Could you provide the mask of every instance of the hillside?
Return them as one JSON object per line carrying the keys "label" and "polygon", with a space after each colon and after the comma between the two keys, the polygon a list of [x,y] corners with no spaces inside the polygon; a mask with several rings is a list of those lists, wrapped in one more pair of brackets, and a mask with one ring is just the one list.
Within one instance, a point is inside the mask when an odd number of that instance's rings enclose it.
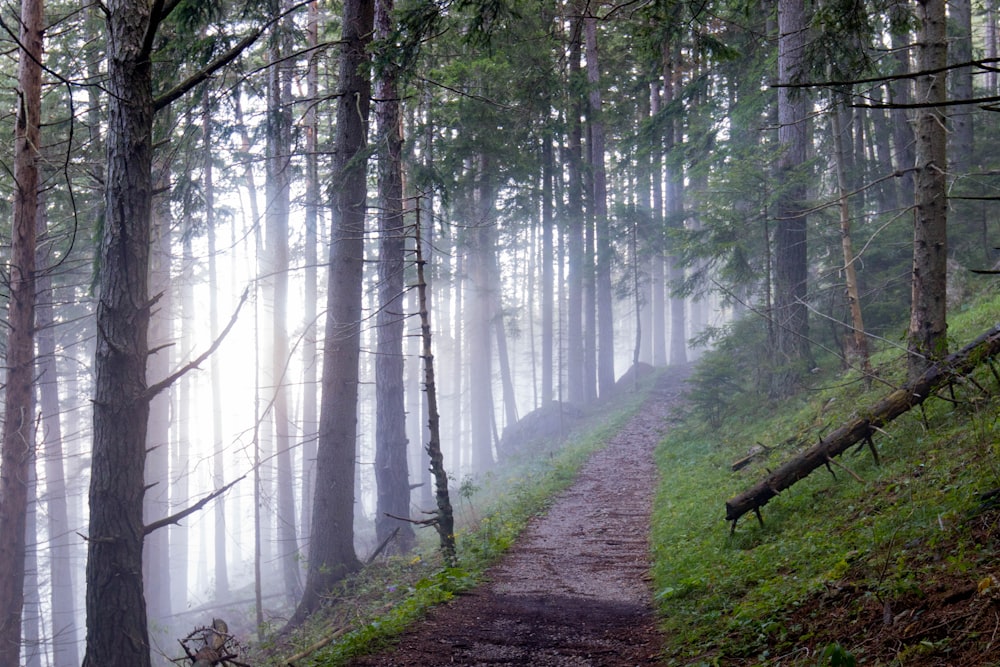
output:
{"label": "hillside", "polygon": [[[979,665],[1000,663],[1000,565],[997,561],[999,507],[994,489],[1000,488],[997,372],[984,364],[966,381],[897,419],[874,436],[878,463],[867,447],[855,448],[779,495],[763,509],[763,526],[750,513],[731,530],[725,519],[725,502],[901,384],[906,374],[899,349],[888,341],[873,360],[879,377],[868,389],[855,372],[815,373],[792,399],[774,403],[753,390],[753,369],[744,351],[728,346],[707,356],[696,372],[687,419],[670,433],[658,451],[661,478],[653,525],[655,589],[667,639],[666,665]],[[992,296],[952,318],[949,332],[954,350],[1000,321],[1000,299]],[[747,466],[733,472],[731,463],[758,452]]]}

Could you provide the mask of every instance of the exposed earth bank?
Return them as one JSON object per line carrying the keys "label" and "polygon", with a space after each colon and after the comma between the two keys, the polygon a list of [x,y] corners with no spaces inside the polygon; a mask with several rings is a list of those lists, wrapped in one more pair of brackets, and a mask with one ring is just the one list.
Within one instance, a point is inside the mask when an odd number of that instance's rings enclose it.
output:
{"label": "exposed earth bank", "polygon": [[689,369],[680,366],[664,373],[642,408],[605,447],[586,463],[574,485],[555,499],[547,514],[534,520],[503,560],[488,572],[488,582],[438,608],[399,639],[398,644],[382,654],[356,659],[353,666],[429,667],[438,665],[629,666],[656,663],[661,647],[647,574],[649,566],[649,519],[657,480],[653,452],[669,425],[671,410],[679,403]]}

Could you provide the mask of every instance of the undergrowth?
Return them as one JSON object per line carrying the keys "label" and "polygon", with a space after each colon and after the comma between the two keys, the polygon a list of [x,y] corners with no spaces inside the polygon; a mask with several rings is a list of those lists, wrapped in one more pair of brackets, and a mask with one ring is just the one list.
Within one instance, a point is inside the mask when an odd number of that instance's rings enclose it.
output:
{"label": "undergrowth", "polygon": [[[893,665],[958,664],[956,650],[987,652],[1000,664],[1000,654],[987,633],[972,627],[983,595],[1000,577],[995,514],[983,506],[980,493],[1000,487],[997,380],[986,365],[964,383],[900,417],[875,436],[880,465],[866,448],[850,450],[829,471],[817,470],[762,508],[763,526],[750,513],[731,531],[725,520],[725,502],[903,382],[906,367],[899,346],[887,341],[871,359],[880,379],[867,388],[856,372],[816,372],[793,398],[773,402],[762,393],[739,344],[730,342],[710,353],[694,375],[690,416],[672,431],[657,451],[661,478],[653,518],[654,587],[668,644],[664,660],[671,665]],[[1000,296],[983,299],[950,319],[949,332],[955,350],[1000,320]],[[760,453],[750,465],[734,473],[730,465],[755,449]],[[968,593],[960,608],[935,605],[931,598],[948,602]],[[932,623],[929,619],[946,611],[956,615]]]}
{"label": "undergrowth", "polygon": [[571,433],[564,444],[538,443],[527,456],[509,461],[477,479],[452,480],[452,501],[456,514],[459,567],[446,569],[436,551],[437,535],[423,534],[413,554],[384,558],[344,581],[331,597],[330,604],[294,635],[260,646],[262,655],[255,664],[285,665],[291,655],[305,654],[293,664],[332,667],[390,645],[394,638],[431,608],[478,584],[487,568],[508,550],[533,517],[545,511],[555,495],[569,486],[588,457],[606,444],[641,405],[652,382],[648,380],[635,392],[627,392],[600,406]]}

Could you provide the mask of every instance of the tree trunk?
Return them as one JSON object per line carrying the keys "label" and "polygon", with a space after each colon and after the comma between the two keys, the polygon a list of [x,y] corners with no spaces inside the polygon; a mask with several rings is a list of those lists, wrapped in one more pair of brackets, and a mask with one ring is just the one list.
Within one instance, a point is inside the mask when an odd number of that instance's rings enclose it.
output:
{"label": "tree trunk", "polygon": [[614,259],[611,243],[611,222],[608,212],[606,175],[605,168],[605,126],[603,116],[597,36],[597,16],[589,15],[584,18],[586,48],[587,78],[589,88],[588,103],[588,119],[590,126],[590,155],[593,219],[596,231],[596,300],[598,333],[597,366],[598,394],[604,396],[613,389],[615,383],[614,356],[614,327],[612,307],[612,292],[611,269]]}
{"label": "tree trunk", "polygon": [[60,417],[59,380],[56,358],[54,303],[55,295],[49,270],[53,262],[51,240],[47,238],[47,227],[44,212],[40,212],[38,219],[38,236],[40,243],[36,256],[36,267],[40,269],[37,280],[36,333],[37,354],[36,367],[39,409],[41,414],[42,438],[39,449],[43,453],[46,491],[45,504],[48,521],[50,577],[50,624],[53,649],[52,660],[53,667],[76,667],[79,663],[77,644],[76,604],[73,586],[72,553],[73,526],[69,524],[68,495],[64,465],[65,455]]}
{"label": "tree trunk", "polygon": [[[580,121],[582,103],[575,96],[570,95],[567,114],[568,134],[566,156],[568,185],[566,211],[568,268],[567,281],[567,398],[571,404],[584,405],[589,399],[586,390],[584,336],[584,286],[585,260],[583,194],[582,128]],[[573,30],[574,38],[569,47],[569,71],[570,81],[579,77],[581,62],[581,44],[577,30]]]}
{"label": "tree trunk", "polygon": [[[652,235],[652,254],[650,260],[651,304],[651,320],[652,326],[649,335],[652,347],[652,364],[657,367],[664,367],[668,364],[666,326],[666,309],[667,303],[664,246],[665,232],[663,228],[665,219],[664,211],[662,142],[658,140],[652,151],[651,165],[652,181],[652,216],[654,229]],[[659,115],[661,108],[661,84],[653,81],[650,85],[650,104],[652,116]]]}
{"label": "tree trunk", "polygon": [[[491,311],[489,316],[495,336],[496,344],[496,354],[500,376],[505,420],[504,427],[516,424],[519,418],[518,414],[506,334],[502,297],[499,289],[493,289],[491,295]],[[501,274],[497,255],[495,251],[489,258],[488,268],[490,275],[489,282],[493,285],[501,285]]]}
{"label": "tree trunk", "polygon": [[[273,306],[270,369],[273,386],[272,410],[275,440],[278,557],[286,596],[292,603],[299,597],[300,589],[292,460],[291,422],[286,371],[289,361],[289,346],[287,326],[289,251],[288,247],[292,140],[291,73],[289,56],[292,50],[289,19],[285,19],[275,25],[272,32],[270,49],[271,65],[268,78],[267,189],[268,200],[265,217],[268,270],[267,283],[271,288]],[[287,7],[287,0],[282,0],[274,5],[283,9]]]}
{"label": "tree trunk", "polygon": [[150,22],[150,4],[144,0],[109,0],[106,4],[108,36],[107,106],[108,110],[107,163],[105,190],[106,215],[100,248],[93,413],[92,473],[89,498],[90,510],[87,573],[87,634],[84,667],[145,667],[151,664],[142,576],[144,468],[149,401],[146,391],[147,329],[151,302],[147,291],[151,200],[152,119],[151,60],[143,45]]}
{"label": "tree trunk", "polygon": [[[984,25],[985,58],[995,61],[998,56],[997,6],[996,0],[985,0],[984,3],[985,10]],[[985,96],[992,96],[996,94],[997,88],[997,74],[996,69],[992,68],[987,71],[985,76],[986,86]]]}
{"label": "tree trunk", "polygon": [[[214,161],[212,149],[211,99],[206,90],[203,100],[202,119],[204,164],[203,169],[203,189],[205,201],[205,219],[208,248],[209,303],[210,313],[210,336],[213,341],[219,338],[219,287],[216,252],[217,254],[214,185]],[[218,355],[213,355],[210,361],[212,413],[213,483],[215,490],[225,485],[225,450],[223,440],[222,405],[223,385],[220,361]],[[215,593],[217,599],[224,600],[229,596],[229,581],[227,561],[226,503],[223,495],[214,501],[214,511],[213,542]]]}
{"label": "tree trunk", "polygon": [[426,448],[430,462],[430,468],[434,478],[436,506],[434,525],[439,535],[440,548],[445,565],[449,567],[457,567],[457,561],[453,512],[449,493],[447,472],[444,467],[440,436],[440,423],[432,348],[429,292],[425,276],[425,260],[423,254],[419,220],[418,219],[416,239],[417,280],[422,347],[421,356],[424,363],[424,381],[427,398],[429,439]]}
{"label": "tree trunk", "polygon": [[491,268],[496,254],[491,213],[494,195],[489,173],[490,166],[488,157],[481,156],[479,160],[476,190],[475,224],[469,229],[468,270],[472,295],[467,304],[467,340],[470,363],[469,387],[472,449],[471,466],[474,472],[483,472],[493,465],[493,423],[494,405],[492,384],[493,372],[493,354],[491,342],[492,328],[491,317],[494,301],[493,291],[498,287],[493,281]]}
{"label": "tree trunk", "polygon": [[[946,135],[943,106],[929,106],[918,110],[916,125],[916,156],[911,318],[908,339],[909,378],[918,378],[934,359],[947,355],[946,288],[947,238],[946,151]],[[920,25],[918,43],[919,70],[940,72],[947,64],[945,0],[916,0],[916,10]],[[916,100],[921,103],[942,104],[946,97],[944,77],[939,74],[918,76]]]}
{"label": "tree trunk", "polygon": [[[42,656],[47,655],[46,642],[42,632],[41,605],[38,548],[27,548],[25,554],[25,568],[22,630],[25,658],[24,667],[42,667]],[[38,510],[38,496],[37,461],[33,460],[29,468],[26,521],[26,535],[39,535]]]}
{"label": "tree trunk", "polygon": [[[897,170],[909,170],[914,167],[915,159],[914,129],[911,123],[911,112],[903,108],[894,108],[890,113],[893,131],[893,141],[895,152]],[[910,34],[904,30],[896,30],[891,33],[891,48],[894,64],[893,75],[902,75],[911,72],[910,57]],[[889,87],[889,98],[891,103],[899,105],[909,104],[912,99],[912,83],[910,79],[901,78],[892,82]],[[908,206],[913,202],[914,192],[914,176],[912,172],[906,171],[899,180],[899,198],[901,205]],[[909,18],[905,3],[898,3],[890,6],[890,13],[902,13],[893,20],[892,24],[901,25]]]}
{"label": "tree trunk", "polygon": [[465,409],[464,397],[469,395],[468,387],[464,380],[468,377],[466,373],[470,365],[465,363],[467,340],[464,323],[468,306],[465,287],[466,254],[458,243],[453,243],[454,253],[454,269],[453,322],[453,367],[451,372],[452,378],[452,421],[451,426],[456,462],[453,469],[457,472],[465,472],[470,468],[471,454],[470,448],[464,445],[471,444],[472,438],[465,437],[464,425],[467,421],[462,417],[472,412]]}
{"label": "tree trunk", "polygon": [[[969,171],[972,161],[974,145],[974,106],[966,105],[960,105],[949,108],[948,154],[950,159],[953,179],[961,178]],[[955,64],[970,63],[973,58],[972,19],[972,7],[971,0],[952,0],[947,3],[950,27],[950,34],[947,39],[948,61]],[[973,98],[973,68],[969,65],[950,70],[948,76],[951,97],[956,100],[968,100]]]}
{"label": "tree trunk", "polygon": [[320,192],[318,164],[318,121],[316,107],[319,92],[318,77],[319,53],[315,48],[319,42],[319,2],[311,2],[308,9],[307,44],[311,48],[306,78],[308,105],[305,114],[306,151],[305,160],[305,199],[304,203],[305,253],[303,321],[305,327],[302,346],[303,372],[302,411],[302,480],[300,529],[305,549],[310,540],[308,532],[311,525],[315,474],[316,440],[318,427],[317,410],[317,349],[318,239]]}
{"label": "tree trunk", "polygon": [[356,440],[366,196],[366,160],[361,156],[365,150],[371,87],[366,50],[373,30],[373,0],[348,0],[344,3],[337,103],[333,191],[326,327],[323,356],[321,412],[317,459],[317,476],[308,574],[302,599],[292,619],[293,623],[300,622],[320,605],[324,596],[337,581],[361,566],[354,549],[353,512],[355,499],[354,478]]}
{"label": "tree trunk", "polygon": [[851,317],[851,334],[848,338],[848,363],[859,363],[866,378],[866,385],[870,382],[871,369],[866,335],[861,308],[851,233],[851,218],[848,197],[849,192],[844,143],[844,130],[841,117],[847,113],[847,94],[837,94],[831,116],[838,186],[841,242],[844,265],[845,290]]}
{"label": "tree trunk", "polygon": [[[407,232],[404,216],[402,158],[403,137],[396,68],[389,56],[377,72],[375,88],[375,103],[378,170],[378,223],[379,231],[377,344],[375,360],[376,423],[375,452],[375,471],[377,494],[375,525],[377,543],[381,544],[397,530],[399,534],[389,548],[391,552],[405,553],[413,547],[415,536],[411,523],[393,517],[410,517],[410,496],[406,426],[404,371],[404,331],[406,320],[404,300],[405,244]],[[392,39],[394,0],[377,0],[375,8],[375,38],[380,41]]]}
{"label": "tree trunk", "polygon": [[[173,406],[171,418],[171,456],[169,482],[170,505],[167,514],[188,504],[191,494],[191,455],[195,396],[193,379],[189,373],[176,383],[177,391],[172,393]],[[179,358],[183,363],[194,356],[193,330],[195,325],[194,283],[191,277],[195,266],[192,238],[193,234],[191,217],[187,214],[193,207],[188,197],[189,189],[185,194],[176,230],[181,249],[177,282],[180,303],[179,332],[175,329],[179,344]],[[176,610],[187,609],[189,605],[189,588],[190,535],[188,526],[176,523],[169,526],[169,570],[171,607]],[[169,203],[163,202],[162,210],[169,228],[174,228]],[[169,174],[163,180],[169,182]],[[160,622],[165,619],[153,619]]]}
{"label": "tree trunk", "polygon": [[[773,351],[776,368],[771,390],[774,395],[784,395],[794,387],[793,379],[802,371],[801,365],[810,361],[809,331],[806,306],[808,265],[807,250],[806,187],[801,171],[806,162],[809,139],[807,130],[808,96],[803,90],[783,87],[778,90],[778,139],[781,151],[776,176],[780,187],[774,229],[774,332]],[[783,84],[796,83],[802,80],[807,28],[806,12],[803,0],[780,0],[778,12],[779,43],[778,64],[778,81]]]}
{"label": "tree trunk", "polygon": [[[878,164],[877,176],[881,178],[887,177],[895,171],[890,148],[890,139],[892,135],[887,114],[885,109],[870,109],[873,128],[873,138],[876,149]],[[893,179],[882,182],[879,192],[879,212],[888,213],[895,211],[901,206],[898,197],[898,188]],[[881,88],[876,88],[873,92],[874,104],[882,103]]]}
{"label": "tree trunk", "polygon": [[[684,222],[683,183],[684,179],[682,161],[673,159],[674,167],[664,169],[666,193],[664,205],[667,229],[683,231]],[[685,299],[674,296],[671,292],[669,299],[670,326],[669,363],[676,365],[687,363],[687,324]],[[665,106],[675,102],[678,74],[675,67],[680,61],[679,47],[666,42],[663,49],[664,63],[663,80]],[[667,286],[671,288],[684,279],[684,269],[677,253],[671,248],[666,260],[667,272]],[[665,150],[667,155],[673,153],[677,145],[683,143],[683,134],[680,127],[680,119],[672,118],[665,125]]]}
{"label": "tree trunk", "polygon": [[0,665],[19,665],[24,587],[28,482],[33,466],[35,446],[34,412],[35,259],[39,190],[38,160],[41,96],[41,64],[44,23],[42,0],[26,0],[21,3],[20,48],[18,63],[18,83],[20,103],[17,109],[15,131],[14,180],[16,184],[8,277],[10,293],[7,312],[6,377],[4,396],[4,417],[0,458],[0,560],[4,565],[0,572]]}
{"label": "tree trunk", "polygon": [[555,294],[553,244],[554,220],[553,193],[554,173],[555,169],[552,142],[552,137],[545,131],[542,141],[541,232],[542,236],[541,267],[541,389],[540,406],[548,405],[553,399],[553,384],[554,299]]}
{"label": "tree trunk", "polygon": [[[154,238],[150,255],[149,280],[150,290],[158,300],[150,315],[148,339],[150,346],[157,351],[149,357],[147,367],[147,379],[152,381],[169,375],[173,357],[173,301],[171,279],[171,238],[169,213],[164,201],[158,201],[152,212],[151,232]],[[148,451],[144,475],[147,487],[144,497],[144,520],[147,524],[169,515],[170,475],[170,439],[172,415],[170,392],[163,392],[150,400],[150,410],[146,436]],[[144,589],[149,617],[156,623],[171,616],[170,553],[169,530],[159,530],[147,537],[143,555]],[[161,165],[159,185],[166,183],[167,165]]]}

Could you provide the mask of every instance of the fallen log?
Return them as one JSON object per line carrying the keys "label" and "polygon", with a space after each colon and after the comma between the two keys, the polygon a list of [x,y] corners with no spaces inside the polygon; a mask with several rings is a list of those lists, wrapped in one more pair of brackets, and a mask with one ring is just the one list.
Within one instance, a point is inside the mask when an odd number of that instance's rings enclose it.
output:
{"label": "fallen log", "polygon": [[919,378],[904,385],[822,439],[818,443],[786,462],[753,487],[726,502],[726,519],[732,522],[733,530],[739,518],[752,510],[761,519],[760,509],[778,494],[820,467],[826,466],[833,457],[841,454],[857,443],[865,441],[873,448],[871,437],[879,428],[922,403],[935,392],[971,371],[1000,352],[1000,323],[971,343],[932,366]]}

